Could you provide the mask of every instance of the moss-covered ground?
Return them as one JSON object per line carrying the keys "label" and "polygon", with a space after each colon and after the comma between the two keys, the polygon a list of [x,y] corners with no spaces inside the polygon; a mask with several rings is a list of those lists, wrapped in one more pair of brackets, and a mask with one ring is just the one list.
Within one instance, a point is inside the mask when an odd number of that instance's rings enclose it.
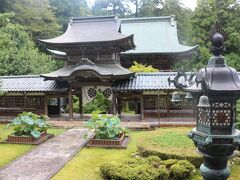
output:
{"label": "moss-covered ground", "polygon": [[[195,151],[194,145],[190,139],[185,135],[190,131],[191,128],[179,127],[175,128],[161,128],[154,131],[136,131],[130,132],[131,140],[130,144],[126,150],[107,149],[99,148],[85,148],[82,150],[68,163],[65,166],[61,171],[52,178],[55,180],[76,179],[83,180],[100,180],[102,179],[100,174],[99,167],[101,163],[111,161],[121,161],[129,157],[137,151],[137,144],[145,143],[157,145],[163,148],[168,148],[171,150],[175,149],[176,150]],[[232,170],[231,180],[239,179],[239,173],[240,167],[237,167]],[[191,180],[198,180],[202,179],[199,172],[197,170]]]}
{"label": "moss-covered ground", "polygon": [[[0,150],[1,154],[0,163],[0,167],[2,167],[29,151],[35,147],[35,145],[28,145],[10,144],[0,144]],[[8,135],[12,133],[12,129],[10,127],[8,130],[7,125],[3,124],[0,124],[0,141],[2,141],[6,140]],[[62,128],[51,128],[47,132],[55,135],[57,135],[62,133],[66,130]]]}

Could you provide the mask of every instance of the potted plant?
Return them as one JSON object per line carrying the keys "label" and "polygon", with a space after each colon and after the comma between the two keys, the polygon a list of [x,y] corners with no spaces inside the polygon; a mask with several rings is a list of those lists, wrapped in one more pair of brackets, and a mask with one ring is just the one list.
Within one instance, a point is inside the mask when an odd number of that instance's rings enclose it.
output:
{"label": "potted plant", "polygon": [[120,124],[120,119],[116,116],[111,116],[104,114],[99,114],[99,111],[95,111],[97,112],[93,112],[91,119],[86,122],[85,125],[89,128],[94,130],[95,136],[89,141],[89,145],[98,146],[108,147],[121,146],[125,139],[126,128],[121,127]]}
{"label": "potted plant", "polygon": [[31,112],[24,112],[20,114],[19,113],[18,117],[13,120],[8,126],[9,127],[13,127],[13,131],[14,131],[10,136],[9,134],[7,141],[13,142],[17,142],[21,143],[26,142],[33,142],[37,141],[45,136],[47,136],[47,129],[51,126],[45,121],[49,118],[47,116],[43,115],[38,115]]}

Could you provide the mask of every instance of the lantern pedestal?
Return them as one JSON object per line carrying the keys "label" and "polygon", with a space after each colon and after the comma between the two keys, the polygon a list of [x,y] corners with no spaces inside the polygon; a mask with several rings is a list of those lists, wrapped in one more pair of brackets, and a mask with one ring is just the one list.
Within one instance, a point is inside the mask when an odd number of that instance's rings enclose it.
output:
{"label": "lantern pedestal", "polygon": [[226,180],[230,175],[230,171],[227,165],[228,159],[232,156],[234,155],[234,151],[236,150],[238,145],[240,142],[240,131],[236,129],[233,134],[227,135],[213,135],[206,133],[198,131],[195,127],[188,135],[193,141],[195,145],[198,149],[197,148],[198,153],[202,155],[203,157],[203,163],[200,168],[201,173],[204,179],[205,180]]}
{"label": "lantern pedestal", "polygon": [[220,157],[222,158],[215,156],[209,156],[203,155],[203,163],[200,167],[201,175],[202,175],[204,180],[226,180],[230,175],[230,170],[227,165],[228,158]]}

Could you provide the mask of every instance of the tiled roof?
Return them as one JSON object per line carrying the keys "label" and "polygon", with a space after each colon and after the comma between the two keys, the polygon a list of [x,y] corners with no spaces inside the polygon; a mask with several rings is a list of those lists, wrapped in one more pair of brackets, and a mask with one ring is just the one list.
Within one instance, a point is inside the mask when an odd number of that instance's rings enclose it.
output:
{"label": "tiled roof", "polygon": [[177,24],[175,20],[175,16],[164,16],[160,17],[153,17],[135,18],[131,18],[121,19],[121,33],[128,35],[134,34],[134,41],[136,45],[135,49],[122,53],[124,54],[146,54],[151,53],[158,54],[181,53],[190,53],[194,52],[197,46],[187,46],[180,44],[178,39],[177,32]]}
{"label": "tiled roof", "polygon": [[[103,78],[107,76],[108,76],[111,78],[115,78],[119,77],[119,79],[123,79],[130,76],[132,74],[129,70],[124,68],[120,65],[115,63],[113,64],[95,64],[91,62],[90,61],[87,65],[87,62],[81,64],[79,63],[75,65],[69,65],[50,73],[41,75],[42,76],[48,79],[55,79],[59,78],[61,79],[73,77],[79,72],[81,73],[82,71],[82,75],[80,76],[85,76],[86,72],[94,72],[96,76],[100,76]],[[125,77],[124,78],[120,78],[123,77]]]}
{"label": "tiled roof", "polygon": [[125,39],[132,38],[132,35],[125,35],[121,33],[120,32],[120,20],[115,16],[95,16],[91,17],[77,17],[71,18],[67,29],[65,33],[59,36],[52,39],[43,39],[39,41],[42,42],[52,44],[73,44],[88,43],[92,43],[107,42],[120,40]]}
{"label": "tiled roof", "polygon": [[[169,76],[172,80],[176,74],[176,72],[157,72],[155,73],[136,73],[134,77],[129,79],[130,80],[119,81],[114,84],[113,89],[117,91],[133,91],[152,90],[165,90],[167,89],[172,90],[176,89],[173,84],[169,85],[168,83],[168,80]],[[180,81],[181,82],[184,80],[180,78],[179,82]]]}
{"label": "tiled roof", "polygon": [[40,75],[21,75],[19,76],[1,76],[0,79],[0,91],[7,92],[60,92],[67,91],[67,87],[60,86],[56,81],[50,80],[44,81],[44,78],[39,76]]}

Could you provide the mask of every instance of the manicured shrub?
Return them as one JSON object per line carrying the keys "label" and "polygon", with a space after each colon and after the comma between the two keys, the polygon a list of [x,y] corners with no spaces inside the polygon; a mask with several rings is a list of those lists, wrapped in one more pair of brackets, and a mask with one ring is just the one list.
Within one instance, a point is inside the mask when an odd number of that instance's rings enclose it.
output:
{"label": "manicured shrub", "polygon": [[194,166],[192,164],[185,160],[180,160],[182,161],[179,161],[171,166],[169,170],[170,172],[170,179],[176,180],[180,180],[187,179],[192,173],[194,169]]}
{"label": "manicured shrub", "polygon": [[158,147],[156,146],[148,145],[140,144],[142,145],[138,145],[138,151],[140,155],[144,157],[153,156],[158,156],[160,159],[165,160],[172,159],[183,160],[187,160],[196,167],[199,168],[203,161],[202,157],[195,152],[194,150],[190,153],[191,152],[185,153],[187,152],[178,152],[180,151],[176,149],[173,151],[169,150],[169,148]]}
{"label": "manicured shrub", "polygon": [[153,180],[158,179],[159,173],[160,172],[156,169],[151,167],[150,165],[142,163],[143,164],[136,164],[131,166],[124,164],[109,163],[105,163],[100,166],[100,170],[102,175],[104,179],[119,180]]}
{"label": "manicured shrub", "polygon": [[161,165],[162,165],[163,162],[162,161],[159,157],[155,156],[151,156],[146,159],[149,164],[154,167],[157,168]]}
{"label": "manicured shrub", "polygon": [[105,179],[118,180],[164,180],[172,179],[181,180],[189,178],[195,167],[185,160],[180,161],[176,160],[171,160],[163,161],[159,158],[155,156],[151,156],[147,158],[132,158],[124,161],[120,163],[121,162],[115,163],[117,162],[104,163],[100,166],[100,170],[103,178]]}

